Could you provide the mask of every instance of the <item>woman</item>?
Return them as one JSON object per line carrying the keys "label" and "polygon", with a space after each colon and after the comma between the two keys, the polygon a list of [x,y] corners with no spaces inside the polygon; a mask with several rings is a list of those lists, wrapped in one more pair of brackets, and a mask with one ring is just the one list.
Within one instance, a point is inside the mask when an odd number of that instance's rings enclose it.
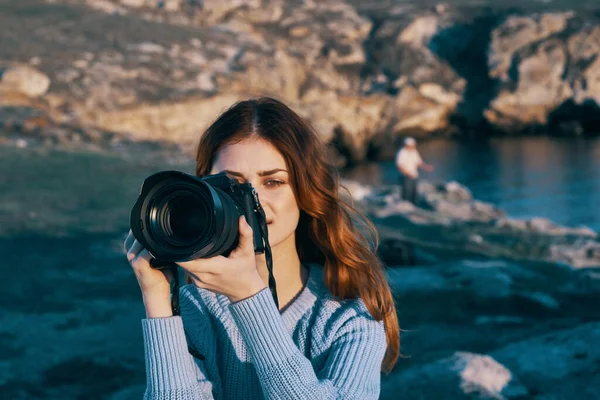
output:
{"label": "woman", "polygon": [[[140,285],[147,316],[143,321],[147,376],[146,398],[165,399],[255,399],[259,398],[298,399],[377,399],[380,391],[380,370],[390,371],[399,354],[399,328],[393,299],[380,262],[355,223],[360,215],[340,198],[337,171],[326,162],[325,148],[312,128],[287,106],[271,98],[239,102],[222,114],[207,130],[200,140],[196,157],[196,174],[200,177],[225,171],[230,178],[250,182],[257,192],[266,216],[279,304],[279,310],[267,286],[268,273],[264,255],[254,255],[252,231],[242,216],[239,221],[240,242],[230,255],[179,263],[192,281],[180,290],[181,318],[171,313],[169,279],[160,271],[150,268],[150,255],[130,234],[125,242],[127,255]],[[372,225],[363,218],[364,225],[377,237]]]}

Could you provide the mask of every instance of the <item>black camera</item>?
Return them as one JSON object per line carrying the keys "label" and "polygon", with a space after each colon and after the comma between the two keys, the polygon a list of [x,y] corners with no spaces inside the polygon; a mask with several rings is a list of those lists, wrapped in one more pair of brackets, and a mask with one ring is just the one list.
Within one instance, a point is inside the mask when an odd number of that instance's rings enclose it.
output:
{"label": "black camera", "polygon": [[139,196],[131,212],[130,224],[133,235],[159,263],[153,264],[157,266],[162,262],[177,262],[222,255],[227,256],[237,245],[239,240],[238,219],[243,214],[253,230],[254,248],[256,254],[263,253],[268,245],[266,218],[255,190],[250,183],[240,183],[223,173],[208,176],[201,178],[178,171],[163,171],[154,174],[145,179]]}

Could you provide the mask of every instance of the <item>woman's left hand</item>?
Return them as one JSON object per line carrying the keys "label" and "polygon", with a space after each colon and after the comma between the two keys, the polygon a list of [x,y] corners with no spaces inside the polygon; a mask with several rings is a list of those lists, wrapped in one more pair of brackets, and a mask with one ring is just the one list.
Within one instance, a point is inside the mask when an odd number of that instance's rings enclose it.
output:
{"label": "woman's left hand", "polygon": [[257,269],[256,258],[254,250],[253,235],[252,229],[243,215],[239,219],[239,244],[227,257],[221,255],[209,258],[200,258],[192,261],[176,263],[189,273],[192,280],[195,285],[227,296],[233,303],[252,296],[266,287]]}

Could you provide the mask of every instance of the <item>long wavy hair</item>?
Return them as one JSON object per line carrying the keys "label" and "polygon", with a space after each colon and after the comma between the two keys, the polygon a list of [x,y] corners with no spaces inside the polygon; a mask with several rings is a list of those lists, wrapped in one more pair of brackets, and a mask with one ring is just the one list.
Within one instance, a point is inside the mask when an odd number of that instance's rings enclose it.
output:
{"label": "long wavy hair", "polygon": [[373,319],[384,322],[388,346],[381,368],[386,372],[391,371],[399,355],[400,347],[399,326],[393,297],[384,273],[383,265],[377,256],[378,236],[375,227],[364,215],[340,197],[340,184],[337,169],[327,161],[326,150],[315,130],[298,115],[283,103],[272,98],[264,97],[238,102],[220,115],[205,132],[199,142],[196,155],[196,176],[203,177],[210,173],[217,153],[226,145],[236,143],[248,138],[261,138],[271,143],[283,156],[288,166],[291,186],[300,209],[300,218],[296,233],[296,246],[301,262],[316,262],[323,265],[325,283],[332,295],[341,300],[362,298]]}

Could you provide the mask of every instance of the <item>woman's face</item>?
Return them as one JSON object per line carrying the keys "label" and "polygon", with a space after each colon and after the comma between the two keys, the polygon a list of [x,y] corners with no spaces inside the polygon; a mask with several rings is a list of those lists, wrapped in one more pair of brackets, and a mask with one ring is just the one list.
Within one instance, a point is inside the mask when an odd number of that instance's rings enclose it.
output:
{"label": "woman's face", "polygon": [[299,208],[294,194],[290,185],[290,178],[285,160],[280,152],[266,140],[255,138],[251,138],[224,147],[217,154],[210,174],[226,172],[228,176],[241,182],[247,181],[252,184],[258,194],[260,202],[265,212],[268,224],[269,240],[271,249],[284,243],[289,245],[295,243],[295,232],[299,219]]}

